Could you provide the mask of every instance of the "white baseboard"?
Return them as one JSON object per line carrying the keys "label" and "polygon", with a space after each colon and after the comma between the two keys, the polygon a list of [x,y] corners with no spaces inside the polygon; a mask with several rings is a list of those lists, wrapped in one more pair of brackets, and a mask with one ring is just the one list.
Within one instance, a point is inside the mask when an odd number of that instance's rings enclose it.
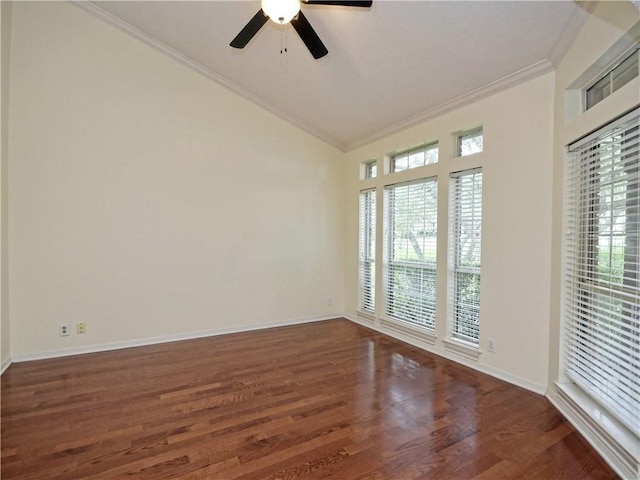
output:
{"label": "white baseboard", "polygon": [[403,334],[402,332],[369,322],[367,322],[343,313],[343,317],[353,322],[410,344],[416,347],[481,372],[532,392],[541,395],[545,395],[547,390],[547,386],[529,380],[478,362],[469,360],[463,357],[449,352],[434,345],[430,344],[426,341],[422,341],[412,336]]}
{"label": "white baseboard", "polygon": [[2,359],[0,366],[0,375],[2,375],[9,367],[12,363],[12,357],[13,356],[9,355],[4,359]]}
{"label": "white baseboard", "polygon": [[222,335],[286,326],[301,324],[340,318],[340,314],[333,315],[314,317],[267,323],[202,331],[132,340],[85,346],[67,348],[63,349],[29,353],[13,354],[9,360],[16,363],[84,354],[101,352],[143,346]]}
{"label": "white baseboard", "polygon": [[585,394],[574,386],[560,385],[554,385],[549,391],[547,398],[558,410],[593,447],[620,477],[625,480],[636,480],[640,478],[640,440],[619,423]]}

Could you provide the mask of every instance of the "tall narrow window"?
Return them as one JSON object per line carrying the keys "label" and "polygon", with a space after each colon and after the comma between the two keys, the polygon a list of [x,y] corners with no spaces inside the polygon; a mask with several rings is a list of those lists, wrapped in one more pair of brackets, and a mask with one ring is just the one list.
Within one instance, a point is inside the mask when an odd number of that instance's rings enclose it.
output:
{"label": "tall narrow window", "polygon": [[450,301],[450,334],[452,338],[475,345],[479,343],[480,276],[481,258],[482,202],[482,170],[475,169],[451,174],[450,229],[451,227],[450,244],[449,297]]}
{"label": "tall narrow window", "polygon": [[422,327],[435,333],[436,285],[437,202],[437,183],[435,177],[416,182],[399,184],[386,187],[385,196],[386,233],[385,258],[385,284],[386,314],[390,318]]}
{"label": "tall narrow window", "polygon": [[566,376],[629,427],[636,435],[640,435],[640,177],[640,110],[637,110],[571,146],[565,186],[565,279],[564,318],[565,331],[564,368]]}
{"label": "tall narrow window", "polygon": [[375,245],[376,223],[376,193],[375,189],[371,189],[360,192],[360,224],[359,253],[359,270],[360,308],[363,312],[367,312],[373,314],[375,311]]}

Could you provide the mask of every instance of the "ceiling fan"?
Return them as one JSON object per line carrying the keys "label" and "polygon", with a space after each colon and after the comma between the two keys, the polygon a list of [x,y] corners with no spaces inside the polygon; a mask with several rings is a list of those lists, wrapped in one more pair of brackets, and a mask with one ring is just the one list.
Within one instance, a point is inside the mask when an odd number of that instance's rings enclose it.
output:
{"label": "ceiling fan", "polygon": [[300,9],[301,4],[314,5],[332,5],[354,7],[371,7],[373,0],[262,0],[261,9],[245,26],[229,45],[233,48],[243,49],[257,33],[269,18],[276,23],[282,25],[290,22],[315,59],[325,56],[328,51]]}

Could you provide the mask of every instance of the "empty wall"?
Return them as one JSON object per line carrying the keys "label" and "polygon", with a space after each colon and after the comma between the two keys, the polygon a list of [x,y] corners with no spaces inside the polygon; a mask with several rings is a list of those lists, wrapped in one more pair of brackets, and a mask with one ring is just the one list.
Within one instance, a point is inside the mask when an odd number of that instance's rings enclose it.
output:
{"label": "empty wall", "polygon": [[[341,153],[70,3],[15,3],[13,10],[9,144],[9,211],[11,348],[15,360],[30,358],[330,316],[342,311],[342,235],[340,230],[342,206]],[[72,335],[58,337],[58,323],[71,322]],[[87,323],[87,334],[75,335],[74,323]]]}
{"label": "empty wall", "polygon": [[0,15],[1,23],[1,37],[0,41],[1,51],[1,74],[0,85],[1,89],[0,108],[0,120],[1,126],[0,151],[0,371],[4,371],[10,362],[10,328],[8,296],[8,179],[7,171],[8,165],[8,125],[10,49],[12,2],[2,2]]}

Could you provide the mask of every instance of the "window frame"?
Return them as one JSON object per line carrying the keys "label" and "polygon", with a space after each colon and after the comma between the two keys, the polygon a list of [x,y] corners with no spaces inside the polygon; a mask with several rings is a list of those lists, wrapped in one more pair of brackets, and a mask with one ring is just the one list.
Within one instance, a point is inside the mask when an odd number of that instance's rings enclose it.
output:
{"label": "window frame", "polygon": [[363,179],[372,179],[378,177],[378,164],[377,159],[373,159],[368,161],[363,162],[363,176],[362,174]]}
{"label": "window frame", "polygon": [[[481,287],[481,269],[482,265],[481,258],[483,210],[483,184],[484,180],[482,166],[450,173],[449,226],[448,246],[449,250],[448,283],[448,314],[447,337],[449,341],[458,343],[475,350],[479,350],[480,340],[480,309]],[[480,231],[473,230],[472,235],[478,235],[479,241],[475,243],[479,244],[478,260],[479,266],[461,266],[459,261],[461,256],[460,240],[462,236],[460,229],[459,203],[458,199],[459,191],[458,186],[461,178],[480,174],[480,184],[479,213]],[[476,335],[462,334],[459,329],[461,313],[468,316],[468,312],[462,310],[459,302],[461,275],[472,275],[477,277],[478,291],[478,298],[477,305],[471,305],[475,310]],[[478,200],[473,196],[472,215],[475,215]],[[477,191],[474,187],[474,195]]]}
{"label": "window frame", "polygon": [[358,307],[361,312],[371,315],[375,315],[376,305],[375,297],[376,287],[375,281],[376,275],[376,235],[377,213],[377,188],[370,188],[359,191],[359,251],[358,284],[359,292]]}
{"label": "window frame", "polygon": [[[477,154],[484,152],[484,133],[483,126],[478,126],[470,129],[458,132],[453,136],[455,137],[454,144],[454,157],[461,158]],[[462,151],[462,141],[469,136],[471,138],[481,136],[482,138],[482,147],[480,151],[463,154]]]}
{"label": "window frame", "polygon": [[[626,340],[627,332],[640,331],[640,262],[638,258],[640,238],[640,158],[637,151],[640,145],[640,109],[636,109],[567,147],[568,158],[564,182],[564,201],[563,224],[565,234],[563,252],[562,339],[561,372],[565,378],[628,429],[636,439],[640,439],[640,428],[634,425],[640,418],[640,413],[631,418],[625,414],[625,397],[630,398],[633,411],[633,391],[640,392],[640,380],[633,380],[633,371],[640,368],[640,341]],[[612,259],[614,242],[610,241],[609,254],[602,257],[601,244],[602,232],[609,226],[611,241],[614,236],[614,228],[620,224],[615,217],[624,216],[624,236],[623,265],[619,285],[615,284]],[[635,129],[635,145],[631,144],[631,159],[625,159],[624,144],[627,134]],[[626,180],[623,203],[614,199],[621,194],[615,174],[621,172]],[[609,275],[603,275],[601,260],[608,261]],[[627,237],[632,237],[631,254],[627,255]],[[624,161],[622,170],[615,169],[617,159]],[[624,359],[634,360],[639,364],[624,365]],[[603,213],[610,218],[609,223],[601,221]],[[598,361],[586,360],[598,352]],[[611,187],[611,194],[607,195],[605,188]],[[627,267],[634,275],[626,276]],[[611,141],[611,148],[607,151],[606,144]],[[640,409],[640,400],[634,405]],[[636,284],[629,286],[629,279]]]}
{"label": "window frame", "polygon": [[[439,142],[436,140],[424,144],[417,147],[413,147],[408,149],[402,150],[389,156],[389,173],[398,173],[420,168],[438,163],[439,159]],[[409,157],[413,154],[421,153],[420,152],[424,153],[425,163],[411,167],[407,161],[407,168],[399,170],[397,169],[396,164],[397,160],[402,157]],[[427,162],[426,159],[426,152],[431,151],[436,150],[436,157],[435,161]]]}
{"label": "window frame", "polygon": [[[435,338],[437,323],[436,315],[437,301],[437,266],[438,220],[438,176],[429,176],[410,181],[386,185],[384,189],[384,227],[385,231],[384,240],[383,275],[384,319],[397,325],[401,325],[422,333],[428,337]],[[433,202],[424,201],[422,213],[428,208],[432,219],[431,224],[433,228],[429,230],[429,236],[436,240],[429,248],[434,252],[431,260],[426,261],[424,257],[421,261],[398,260],[395,256],[395,237],[397,218],[397,213],[393,205],[397,200],[395,193],[398,189],[405,187],[409,188],[421,185],[431,186]],[[431,301],[423,302],[424,298],[410,297],[416,292],[412,287],[408,289],[409,300],[403,305],[395,301],[397,290],[392,283],[391,277],[397,269],[403,275],[411,281],[415,280],[414,273],[418,275],[419,287],[418,291],[424,297],[423,282],[428,282],[433,278],[433,289],[428,291],[432,297]],[[418,319],[412,318],[409,312],[412,307],[416,308],[417,314],[425,316]],[[416,238],[412,240],[407,237],[408,242],[415,249]],[[421,248],[425,248],[427,240],[423,239]],[[406,198],[410,198],[413,194],[409,191]],[[422,234],[426,237],[427,233]]]}
{"label": "window frame", "polygon": [[[583,111],[586,112],[623,87],[634,79],[640,76],[640,43],[636,43],[623,54],[619,57],[603,72],[585,86],[582,91],[582,97]],[[621,65],[634,56],[636,57],[636,75],[614,89],[613,86],[613,75]],[[599,99],[595,103],[591,104],[589,100],[589,92],[599,83],[607,77],[610,77],[609,84],[609,90],[608,94]]]}

